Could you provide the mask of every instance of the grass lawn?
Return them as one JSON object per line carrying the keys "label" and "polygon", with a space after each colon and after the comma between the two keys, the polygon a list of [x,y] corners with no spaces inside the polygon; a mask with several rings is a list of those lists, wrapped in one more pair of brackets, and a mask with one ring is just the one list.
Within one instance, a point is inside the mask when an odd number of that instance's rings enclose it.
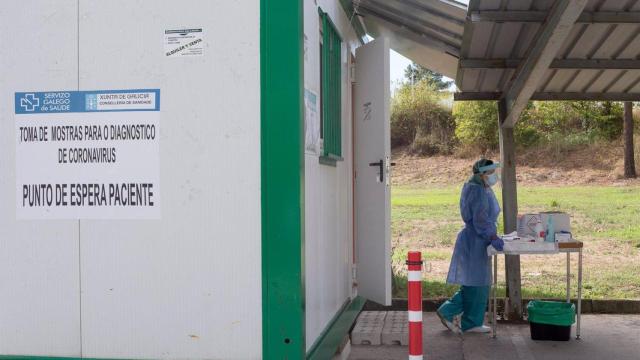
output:
{"label": "grass lawn", "polygon": [[[562,187],[520,186],[518,190],[519,213],[559,210],[571,214],[574,237],[585,243],[583,265],[583,297],[594,299],[640,299],[640,187],[622,186],[582,186]],[[395,186],[392,190],[392,235],[394,282],[394,297],[406,297],[406,272],[404,263],[408,250],[421,250],[427,261],[424,286],[424,297],[429,298],[449,297],[458,287],[445,284],[449,263],[457,233],[462,226],[458,206],[460,186],[439,186],[425,185],[420,187],[410,186]],[[524,297],[564,298],[565,294],[566,254],[552,255],[530,255],[521,257],[523,293]],[[572,285],[577,283],[577,254],[572,254]],[[504,265],[500,256],[499,281],[504,284]],[[500,188],[495,188],[496,196],[501,199]],[[572,293],[575,298],[575,287]]]}

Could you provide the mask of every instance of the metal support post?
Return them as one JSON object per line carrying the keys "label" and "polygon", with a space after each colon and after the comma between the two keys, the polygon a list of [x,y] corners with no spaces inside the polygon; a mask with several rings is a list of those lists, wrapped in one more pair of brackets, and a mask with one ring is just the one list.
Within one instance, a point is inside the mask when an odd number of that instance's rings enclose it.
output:
{"label": "metal support post", "polygon": [[582,288],[582,272],[583,250],[582,246],[579,250],[578,269],[578,279],[577,302],[577,310],[578,314],[577,318],[576,335],[576,339],[580,339],[581,317],[581,310]]}
{"label": "metal support post", "polygon": [[497,288],[498,282],[497,277],[498,271],[497,273],[498,263],[498,255],[493,255],[493,286],[492,293],[493,297],[492,302],[493,300],[492,323],[492,337],[495,339],[497,335],[496,331],[497,329]]}
{"label": "metal support post", "polygon": [[[504,232],[509,233],[517,230],[517,218],[518,208],[517,204],[516,167],[515,151],[514,128],[504,126],[504,121],[506,117],[506,105],[504,100],[498,101],[500,148],[502,171],[502,189]],[[510,320],[522,319],[521,272],[520,269],[520,257],[517,255],[505,255],[505,269],[509,303],[508,305],[509,312],[507,315]]]}
{"label": "metal support post", "polygon": [[571,291],[570,284],[570,252],[567,252],[566,269],[566,280],[567,284],[566,289],[566,300],[568,304],[570,301],[570,295]]}

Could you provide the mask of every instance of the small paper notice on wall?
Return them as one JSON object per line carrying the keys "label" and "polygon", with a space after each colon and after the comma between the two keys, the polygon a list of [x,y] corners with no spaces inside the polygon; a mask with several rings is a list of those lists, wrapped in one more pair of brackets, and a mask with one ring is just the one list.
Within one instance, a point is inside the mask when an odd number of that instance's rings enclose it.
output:
{"label": "small paper notice on wall", "polygon": [[166,57],[198,56],[203,56],[204,52],[204,32],[202,28],[183,28],[181,29],[171,29],[165,30],[165,35],[164,48]]}
{"label": "small paper notice on wall", "polygon": [[305,89],[304,97],[305,109],[305,153],[318,154],[320,149],[320,125],[317,110],[317,103],[318,97],[314,92],[308,89]]}

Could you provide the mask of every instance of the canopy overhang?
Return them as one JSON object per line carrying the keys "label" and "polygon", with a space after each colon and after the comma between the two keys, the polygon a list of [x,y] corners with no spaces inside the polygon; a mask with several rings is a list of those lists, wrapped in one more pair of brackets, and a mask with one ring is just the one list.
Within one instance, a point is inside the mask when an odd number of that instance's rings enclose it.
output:
{"label": "canopy overhang", "polygon": [[375,38],[381,36],[389,38],[391,48],[422,66],[451,78],[455,78],[458,66],[466,18],[468,9],[464,3],[450,0],[353,0],[354,9],[361,18],[367,34]]}
{"label": "canopy overhang", "polygon": [[513,126],[528,100],[640,101],[640,0],[470,0],[468,7],[461,2],[448,0],[354,0],[354,8],[361,19],[367,33],[373,37],[384,36],[389,37],[393,49],[425,67],[455,79],[458,90],[454,95],[454,100],[497,100],[505,102],[507,115],[502,125]]}

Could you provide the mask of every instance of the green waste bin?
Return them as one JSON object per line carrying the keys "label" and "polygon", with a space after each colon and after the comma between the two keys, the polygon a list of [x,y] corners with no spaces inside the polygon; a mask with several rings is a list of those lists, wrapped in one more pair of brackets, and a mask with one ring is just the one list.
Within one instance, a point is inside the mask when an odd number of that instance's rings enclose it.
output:
{"label": "green waste bin", "polygon": [[571,303],[548,301],[530,301],[527,306],[528,318],[530,324],[531,336],[532,340],[543,340],[568,341],[570,337],[572,324],[575,322],[575,305]]}

